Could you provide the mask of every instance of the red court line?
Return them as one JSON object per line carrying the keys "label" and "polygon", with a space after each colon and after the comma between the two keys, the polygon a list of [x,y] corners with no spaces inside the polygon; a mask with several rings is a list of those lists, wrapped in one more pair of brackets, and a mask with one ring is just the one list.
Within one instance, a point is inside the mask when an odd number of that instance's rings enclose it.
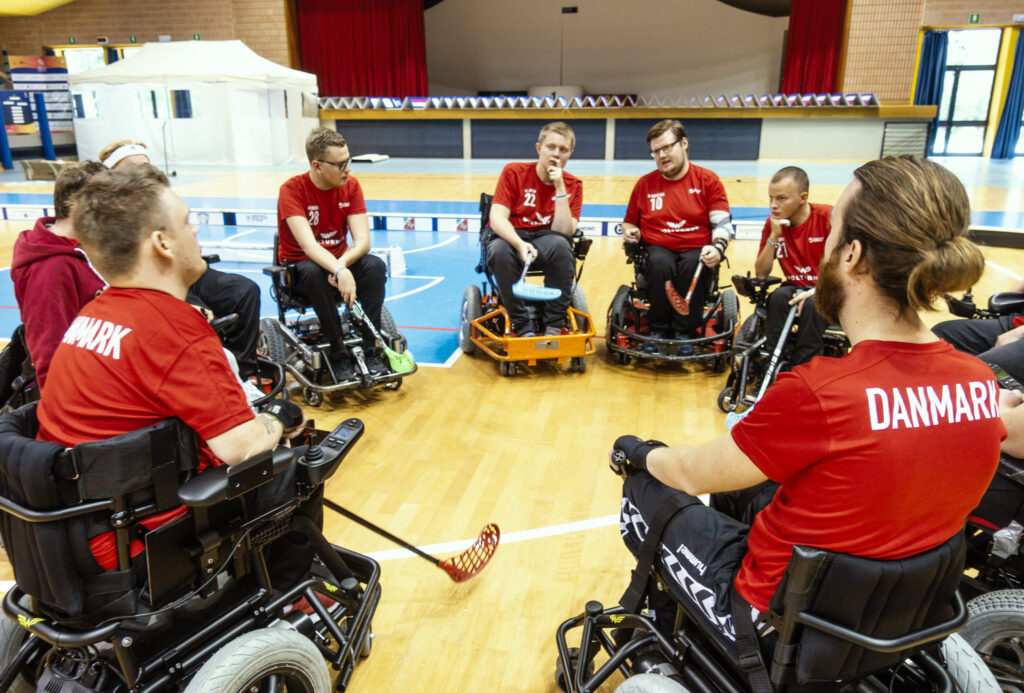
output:
{"label": "red court line", "polygon": [[0,306],[0,308],[7,309],[18,310],[18,307],[16,306],[7,306],[3,305],[5,306]]}

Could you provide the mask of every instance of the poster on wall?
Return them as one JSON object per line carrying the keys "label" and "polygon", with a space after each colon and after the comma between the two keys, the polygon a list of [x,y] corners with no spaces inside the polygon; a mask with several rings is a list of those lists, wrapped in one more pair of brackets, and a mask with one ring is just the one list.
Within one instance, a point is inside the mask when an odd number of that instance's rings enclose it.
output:
{"label": "poster on wall", "polygon": [[29,92],[22,90],[17,91],[0,91],[0,106],[2,110],[6,133],[10,135],[23,134],[31,134],[37,132]]}
{"label": "poster on wall", "polygon": [[34,113],[35,106],[33,94],[40,91],[43,95],[51,132],[68,132],[73,131],[71,101],[68,80],[68,71],[65,58],[57,56],[7,56],[14,89],[29,92],[29,98],[33,112],[33,122],[38,120]]}

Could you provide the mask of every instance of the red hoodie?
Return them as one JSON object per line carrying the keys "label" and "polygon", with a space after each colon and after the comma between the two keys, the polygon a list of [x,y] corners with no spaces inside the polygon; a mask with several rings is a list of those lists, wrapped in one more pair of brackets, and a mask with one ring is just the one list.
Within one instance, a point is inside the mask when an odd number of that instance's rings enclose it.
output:
{"label": "red hoodie", "polygon": [[51,217],[43,217],[36,221],[34,228],[21,232],[14,245],[11,274],[22,321],[25,325],[27,347],[36,370],[38,383],[41,389],[53,355],[65,332],[81,308],[92,299],[105,287],[105,283],[90,265],[84,252],[75,241],[52,233],[48,228],[56,221]]}

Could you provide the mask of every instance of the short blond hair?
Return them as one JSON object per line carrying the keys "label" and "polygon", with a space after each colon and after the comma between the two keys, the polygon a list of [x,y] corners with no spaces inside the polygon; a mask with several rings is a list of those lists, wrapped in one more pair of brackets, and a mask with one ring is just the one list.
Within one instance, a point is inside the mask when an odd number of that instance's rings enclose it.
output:
{"label": "short blond hair", "polygon": [[540,131],[538,138],[538,144],[543,143],[547,134],[552,133],[560,135],[568,139],[570,143],[570,149],[574,151],[575,147],[575,137],[574,132],[570,126],[566,123],[561,121],[556,121],[545,125]]}
{"label": "short blond hair", "polygon": [[319,127],[312,130],[306,139],[305,146],[307,157],[310,163],[322,157],[330,147],[343,147],[347,146],[346,139],[337,131],[329,128]]}

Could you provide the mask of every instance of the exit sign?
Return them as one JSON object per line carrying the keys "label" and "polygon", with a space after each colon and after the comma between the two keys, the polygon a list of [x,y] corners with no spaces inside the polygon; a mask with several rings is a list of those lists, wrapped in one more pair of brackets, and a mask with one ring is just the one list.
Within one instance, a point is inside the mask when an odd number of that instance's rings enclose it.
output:
{"label": "exit sign", "polygon": [[197,40],[196,41],[200,40],[200,34],[198,33],[194,33],[193,36],[193,40]]}
{"label": "exit sign", "polygon": [[68,44],[70,45],[74,45],[76,44],[76,40],[75,37],[71,36],[72,37],[68,37]]}
{"label": "exit sign", "polygon": [[136,35],[130,35],[129,38],[129,42],[132,43],[137,43],[137,39]]}
{"label": "exit sign", "polygon": [[969,24],[978,24],[980,20],[980,13],[973,13],[969,15]]}

